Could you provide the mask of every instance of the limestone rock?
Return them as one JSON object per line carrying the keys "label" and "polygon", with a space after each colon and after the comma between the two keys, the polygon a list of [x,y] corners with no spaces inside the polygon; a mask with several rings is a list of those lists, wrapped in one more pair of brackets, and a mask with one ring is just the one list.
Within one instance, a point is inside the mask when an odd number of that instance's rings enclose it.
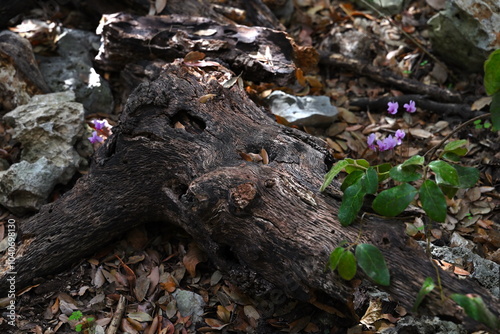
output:
{"label": "limestone rock", "polygon": [[500,26],[500,2],[481,0],[451,0],[446,2],[446,8],[431,18],[428,23],[432,28],[430,34],[433,50],[441,56],[445,61],[470,71],[482,71],[483,65],[489,54],[496,49],[500,48],[500,35],[498,35],[498,29]]}
{"label": "limestone rock", "polygon": [[15,131],[13,138],[22,143],[21,162],[13,164],[7,171],[0,171],[0,203],[16,214],[23,214],[37,210],[44,204],[56,184],[60,183],[65,184],[71,179],[80,163],[80,157],[74,147],[76,141],[84,135],[84,112],[82,104],[74,102],[74,94],[69,91],[62,93],[57,93],[35,96],[28,104],[18,107],[4,116],[4,120],[13,127]]}
{"label": "limestone rock", "polygon": [[58,42],[58,50],[59,56],[53,57],[38,57],[40,60],[40,69],[51,89],[55,91],[62,91],[71,90],[75,92],[76,97],[76,101],[82,103],[87,114],[98,113],[111,113],[113,109],[113,98],[109,84],[94,69],[92,63],[93,57],[99,46],[99,37],[92,33],[84,31],[72,29],[64,29],[62,34]]}
{"label": "limestone rock", "polygon": [[500,265],[492,261],[485,259],[474,253],[470,249],[463,247],[439,247],[431,244],[431,254],[436,258],[465,267],[467,267],[467,264],[472,263],[473,270],[470,277],[476,279],[480,284],[489,289],[495,297],[500,297]]}
{"label": "limestone rock", "polygon": [[293,125],[306,126],[328,126],[337,118],[338,112],[337,108],[331,105],[329,97],[325,96],[306,96],[302,97],[290,95],[280,91],[275,91],[268,96],[266,100],[270,106],[272,114],[285,118],[287,122]]}
{"label": "limestone rock", "polygon": [[202,316],[204,312],[204,309],[205,303],[202,296],[193,292],[185,290],[175,290],[172,294],[176,301],[178,309],[182,317],[190,316],[193,323],[193,325],[203,320]]}
{"label": "limestone rock", "polygon": [[49,89],[42,76],[35,60],[31,46],[27,40],[12,32],[3,30],[0,34],[0,110],[9,111],[20,105],[28,103],[31,95],[49,92]]}

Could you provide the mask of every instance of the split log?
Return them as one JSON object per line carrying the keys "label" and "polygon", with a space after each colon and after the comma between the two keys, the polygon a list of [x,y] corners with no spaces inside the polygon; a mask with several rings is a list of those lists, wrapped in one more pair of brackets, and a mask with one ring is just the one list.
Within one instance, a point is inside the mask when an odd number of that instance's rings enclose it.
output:
{"label": "split log", "polygon": [[170,62],[178,58],[183,58],[189,51],[197,51],[205,53],[208,59],[218,61],[249,80],[256,81],[274,82],[280,85],[287,85],[295,80],[295,66],[294,59],[303,49],[296,47],[285,32],[261,27],[250,27],[230,24],[222,25],[208,18],[176,15],[162,16],[136,16],[128,14],[121,13],[104,16],[102,34],[103,45],[96,59],[96,64],[104,71],[121,71],[125,65],[135,61],[159,59]]}
{"label": "split log", "polygon": [[[436,277],[435,271],[422,249],[406,236],[400,220],[383,219],[370,216],[345,228],[338,223],[337,216],[341,193],[335,183],[324,193],[317,192],[331,163],[323,141],[294,129],[277,124],[248,98],[238,87],[224,88],[217,80],[217,72],[206,73],[191,67],[173,64],[165,67],[165,71],[154,81],[141,84],[131,96],[112,136],[96,152],[89,174],[79,180],[74,188],[57,201],[43,207],[39,213],[20,224],[20,235],[15,264],[17,289],[25,287],[35,278],[62,270],[133,227],[149,222],[177,225],[188,232],[218,268],[229,275],[238,285],[255,292],[275,285],[290,296],[330,310],[336,316],[354,319],[353,297],[362,286],[370,286],[369,280],[360,272],[357,277],[364,283],[356,287],[325,268],[329,254],[342,240],[357,241],[361,229],[359,242],[371,243],[380,248],[387,261],[392,278],[391,285],[383,289],[399,304],[409,310],[423,281],[427,276]],[[497,315],[500,308],[489,292],[472,280],[457,280],[447,273],[441,272],[445,293],[478,293]],[[422,306],[422,313],[445,316],[460,322],[463,315],[450,300],[441,301],[437,292],[432,292]],[[269,164],[242,160],[240,153],[259,153],[263,147],[269,155]],[[4,294],[8,286],[5,266],[0,275],[0,293]],[[208,94],[216,94],[211,100],[199,101]]]}

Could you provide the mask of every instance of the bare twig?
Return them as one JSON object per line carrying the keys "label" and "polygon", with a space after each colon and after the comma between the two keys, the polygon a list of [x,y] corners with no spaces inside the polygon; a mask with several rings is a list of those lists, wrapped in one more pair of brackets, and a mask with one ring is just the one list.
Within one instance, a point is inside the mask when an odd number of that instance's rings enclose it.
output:
{"label": "bare twig", "polygon": [[453,135],[469,124],[471,124],[477,120],[486,118],[491,116],[491,113],[487,113],[473,118],[463,123],[456,128],[452,131],[446,136],[436,145],[427,151],[424,155],[424,157],[428,154],[432,152],[432,153],[429,160],[433,159],[437,150]]}
{"label": "bare twig", "polygon": [[106,331],[106,334],[115,334],[117,331],[121,321],[125,308],[126,304],[126,300],[124,296],[120,294],[120,298],[117,307],[110,324]]}
{"label": "bare twig", "polygon": [[365,63],[355,59],[351,59],[339,54],[326,53],[321,55],[320,62],[324,64],[338,67],[369,78],[378,82],[390,85],[405,91],[428,96],[433,100],[449,102],[460,102],[462,99],[458,93],[435,86],[424,84],[414,79],[406,78],[395,73],[389,69],[374,66],[368,63]]}

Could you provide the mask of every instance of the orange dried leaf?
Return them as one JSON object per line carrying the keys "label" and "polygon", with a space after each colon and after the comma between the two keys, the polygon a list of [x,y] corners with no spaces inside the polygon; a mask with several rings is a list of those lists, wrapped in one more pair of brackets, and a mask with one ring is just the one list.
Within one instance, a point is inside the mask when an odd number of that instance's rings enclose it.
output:
{"label": "orange dried leaf", "polygon": [[211,328],[216,329],[218,330],[223,328],[227,324],[222,323],[220,320],[216,319],[209,318],[205,318],[204,320]]}
{"label": "orange dried leaf", "polygon": [[469,273],[468,271],[458,267],[455,267],[454,272],[454,273],[458,275],[468,276],[470,275],[470,271]]}
{"label": "orange dried leaf", "polygon": [[190,51],[184,58],[184,62],[195,62],[201,60],[205,58],[205,54],[202,52],[194,51]]}
{"label": "orange dried leaf", "polygon": [[57,313],[59,309],[59,298],[56,298],[55,302],[54,303],[50,308],[50,311],[52,314],[53,315]]}
{"label": "orange dried leaf", "polygon": [[303,69],[297,68],[295,72],[296,78],[298,83],[303,87],[307,85],[306,78],[305,80],[304,74],[302,70]]}
{"label": "orange dried leaf", "polygon": [[170,293],[174,292],[177,286],[177,283],[174,278],[170,275],[168,275],[167,280],[164,282],[159,283],[160,287],[164,290]]}
{"label": "orange dried leaf", "polygon": [[201,262],[205,261],[205,256],[204,254],[193,241],[189,244],[189,248],[187,253],[183,258],[183,263],[186,269],[189,273],[191,277],[195,277],[196,275],[196,265]]}
{"label": "orange dried leaf", "polygon": [[248,162],[252,161],[252,157],[248,154],[243,152],[238,152],[242,159],[246,161],[250,161]]}
{"label": "orange dried leaf", "polygon": [[230,321],[231,316],[231,312],[221,305],[218,305],[217,308],[217,315],[220,320],[224,323],[229,323]]}
{"label": "orange dried leaf", "polygon": [[269,157],[266,150],[263,148],[262,147],[260,155],[262,158],[262,163],[264,164],[268,164],[269,162]]}

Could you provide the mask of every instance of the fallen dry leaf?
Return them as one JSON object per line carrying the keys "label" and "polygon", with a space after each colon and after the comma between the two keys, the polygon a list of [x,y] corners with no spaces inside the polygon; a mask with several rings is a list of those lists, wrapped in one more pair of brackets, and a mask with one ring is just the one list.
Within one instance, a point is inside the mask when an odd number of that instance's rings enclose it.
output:
{"label": "fallen dry leaf", "polygon": [[147,294],[150,284],[150,280],[146,275],[142,275],[137,278],[136,283],[133,290],[137,301],[140,302],[144,300]]}
{"label": "fallen dry leaf", "polygon": [[189,244],[189,245],[187,254],[183,257],[183,263],[191,277],[195,277],[196,275],[196,265],[201,262],[205,261],[205,256],[203,252],[199,249],[196,243],[193,242]]}

